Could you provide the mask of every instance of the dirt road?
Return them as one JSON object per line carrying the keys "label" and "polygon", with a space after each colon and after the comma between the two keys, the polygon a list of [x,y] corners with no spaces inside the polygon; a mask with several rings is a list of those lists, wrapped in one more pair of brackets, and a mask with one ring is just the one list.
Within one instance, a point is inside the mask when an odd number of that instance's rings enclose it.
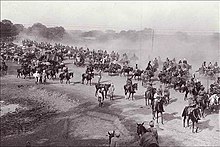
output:
{"label": "dirt road", "polygon": [[[124,98],[123,86],[127,78],[118,76],[111,77],[106,74],[103,75],[102,82],[104,83],[113,82],[115,85],[115,100],[111,101],[108,99],[104,101],[104,105],[102,108],[98,107],[98,103],[96,98],[94,95],[95,87],[81,84],[81,75],[86,69],[75,67],[70,61],[66,61],[71,71],[74,71],[74,77],[71,81],[71,85],[65,84],[60,84],[58,80],[52,81],[51,79],[47,85],[34,85],[34,79],[17,79],[14,72],[16,68],[16,64],[10,64],[9,69],[9,74],[1,78],[1,95],[3,100],[7,100],[8,97],[15,97],[16,92],[10,92],[17,89],[16,85],[28,85],[20,91],[21,95],[17,94],[17,97],[21,97],[23,91],[24,97],[28,97],[28,99],[41,100],[51,106],[47,109],[53,109],[58,110],[57,115],[52,116],[39,123],[35,129],[23,133],[7,136],[1,138],[1,145],[10,146],[18,145],[23,147],[28,140],[32,145],[41,146],[39,145],[76,146],[103,146],[108,145],[108,138],[107,133],[109,130],[118,129],[121,134],[120,144],[127,146],[138,146],[138,139],[136,133],[136,122],[145,122],[146,126],[152,118],[150,107],[145,106],[145,101],[143,96],[145,88],[141,86],[141,82],[136,81],[138,84],[138,90],[135,96],[135,100],[128,100]],[[165,106],[164,121],[163,126],[161,123],[157,124],[155,122],[159,135],[159,142],[161,146],[217,146],[220,144],[219,137],[219,113],[211,114],[207,115],[204,119],[200,120],[199,125],[199,133],[192,133],[190,128],[183,128],[181,114],[183,109],[187,102],[183,100],[184,94],[171,90],[171,104]],[[97,82],[98,78],[94,77],[93,83]],[[156,87],[158,87],[160,83],[156,83]],[[25,92],[29,94],[24,95]]]}

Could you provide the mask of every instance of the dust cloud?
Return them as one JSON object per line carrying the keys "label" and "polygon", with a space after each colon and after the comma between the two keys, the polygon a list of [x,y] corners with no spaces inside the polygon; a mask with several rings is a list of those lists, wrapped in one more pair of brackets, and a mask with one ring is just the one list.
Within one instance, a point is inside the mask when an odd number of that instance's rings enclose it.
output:
{"label": "dust cloud", "polygon": [[146,68],[148,61],[152,60],[156,57],[164,61],[168,56],[169,60],[175,58],[177,61],[185,59],[184,58],[188,60],[190,64],[192,64],[194,69],[198,69],[201,65],[203,61],[206,61],[207,63],[212,62],[212,63],[216,62],[220,63],[219,34],[191,34],[186,36],[182,36],[175,33],[165,34],[155,34],[154,39],[150,38],[145,40],[140,38],[134,41],[127,39],[110,39],[103,41],[98,40],[94,38],[86,39],[81,36],[73,36],[69,34],[65,34],[61,41],[53,41],[34,35],[31,36],[21,32],[16,42],[21,42],[22,39],[28,39],[35,40],[39,42],[43,41],[44,42],[49,42],[53,44],[57,42],[60,42],[66,45],[82,47],[96,50],[102,49],[103,50],[107,50],[108,52],[115,51],[121,54],[126,53],[130,59],[134,54],[138,57],[138,60],[130,62],[133,65],[137,63],[140,68]]}

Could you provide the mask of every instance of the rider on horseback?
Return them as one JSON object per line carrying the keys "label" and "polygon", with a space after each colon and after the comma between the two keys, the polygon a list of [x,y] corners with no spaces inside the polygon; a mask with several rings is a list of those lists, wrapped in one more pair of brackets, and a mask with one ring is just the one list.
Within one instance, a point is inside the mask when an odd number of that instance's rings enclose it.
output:
{"label": "rider on horseback", "polygon": [[92,73],[91,66],[87,66],[85,74],[86,73],[87,74],[91,74]]}
{"label": "rider on horseback", "polygon": [[154,66],[158,67],[159,66],[159,62],[157,58],[155,58],[153,62]]}
{"label": "rider on horseback", "polygon": [[2,60],[2,66],[6,66],[5,60]]}
{"label": "rider on horseback", "polygon": [[138,64],[136,64],[135,67],[134,73],[138,72]]}
{"label": "rider on horseback", "polygon": [[198,102],[199,106],[201,106],[201,102],[205,97],[206,92],[205,91],[205,87],[203,85],[198,93],[197,104]]}
{"label": "rider on horseback", "polygon": [[151,60],[150,62],[149,60],[148,65],[146,69],[147,70],[152,70]]}
{"label": "rider on horseback", "polygon": [[132,77],[128,78],[130,77],[127,77],[126,85],[129,87],[132,86]]}
{"label": "rider on horseback", "polygon": [[149,127],[148,130],[153,133],[158,143],[158,135],[157,130],[154,126],[154,121],[150,121],[149,123]]}
{"label": "rider on horseback", "polygon": [[160,87],[158,89],[160,95],[162,96],[163,95],[163,91],[162,86],[161,84]]}
{"label": "rider on horseback", "polygon": [[154,95],[154,102],[156,102],[160,100],[162,96],[159,90],[158,89]]}
{"label": "rider on horseback", "polygon": [[208,68],[209,70],[213,69],[213,66],[211,62],[209,62]]}

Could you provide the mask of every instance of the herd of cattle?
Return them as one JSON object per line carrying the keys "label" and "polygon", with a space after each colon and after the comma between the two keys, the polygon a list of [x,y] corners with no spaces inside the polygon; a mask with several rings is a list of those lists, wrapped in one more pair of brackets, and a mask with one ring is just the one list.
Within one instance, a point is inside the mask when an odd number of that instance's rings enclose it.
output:
{"label": "herd of cattle", "polygon": [[[132,83],[132,79],[137,80],[142,80],[142,85],[147,89],[145,93],[146,104],[151,104],[153,115],[157,114],[157,122],[158,120],[158,113],[161,113],[162,119],[164,119],[162,115],[164,111],[163,106],[164,103],[169,103],[169,89],[174,88],[175,90],[185,94],[185,100],[189,99],[189,106],[186,106],[182,115],[184,118],[184,127],[186,118],[194,123],[198,122],[200,114],[203,116],[205,109],[209,108],[212,109],[216,109],[216,106],[219,105],[220,99],[220,77],[215,76],[220,72],[217,62],[214,66],[205,68],[203,65],[198,71],[200,74],[209,75],[216,78],[215,82],[211,84],[208,91],[205,91],[205,87],[201,83],[190,71],[192,67],[185,58],[177,62],[175,58],[171,60],[167,58],[164,62],[160,66],[157,58],[152,61],[149,61],[147,68],[143,70],[139,69],[136,63],[136,67],[132,67],[125,63],[121,64],[119,63],[120,55],[113,51],[109,54],[107,51],[99,50],[98,51],[75,47],[58,44],[52,45],[49,43],[43,42],[39,43],[35,41],[27,40],[23,40],[20,46],[13,43],[0,42],[1,52],[1,59],[3,62],[0,69],[7,72],[7,66],[4,61],[11,60],[12,62],[16,62],[22,66],[17,71],[17,77],[19,78],[36,77],[36,83],[46,83],[46,81],[51,79],[53,80],[59,77],[60,83],[63,83],[63,80],[66,79],[66,84],[70,83],[70,80],[74,75],[63,62],[66,58],[73,60],[75,65],[82,67],[86,66],[86,71],[82,75],[82,83],[86,80],[91,84],[91,82],[94,77],[96,70],[101,76],[101,72],[107,72],[111,76],[122,75],[127,76],[128,82],[124,85],[125,95],[129,92],[129,97],[134,95],[138,87],[137,83]],[[101,92],[103,97],[101,102],[101,104],[106,97],[109,90],[113,83],[111,84],[102,84],[98,82],[95,86],[96,88],[96,94]],[[165,89],[159,88],[157,89],[153,87],[155,81],[160,81],[160,83],[165,85]]]}

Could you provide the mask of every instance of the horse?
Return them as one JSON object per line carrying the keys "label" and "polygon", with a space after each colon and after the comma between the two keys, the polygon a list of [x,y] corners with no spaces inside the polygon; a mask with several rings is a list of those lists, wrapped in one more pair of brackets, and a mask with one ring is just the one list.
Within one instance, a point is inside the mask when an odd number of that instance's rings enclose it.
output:
{"label": "horse", "polygon": [[82,76],[82,84],[84,84],[84,80],[86,79],[87,81],[87,85],[89,81],[91,86],[91,81],[93,77],[94,79],[94,73],[83,73]]}
{"label": "horse", "polygon": [[208,98],[208,94],[203,95],[205,96],[198,96],[197,101],[198,104],[201,109],[201,115],[204,119],[204,114],[206,109],[208,106],[209,101]]}
{"label": "horse", "polygon": [[192,122],[192,131],[194,134],[194,128],[196,124],[196,134],[198,130],[198,126],[197,123],[198,125],[198,120],[200,120],[201,112],[199,107],[187,106],[186,106],[183,111],[182,113],[183,121],[183,127],[185,127],[185,121],[187,118],[187,127],[189,127],[189,120],[193,121]]}
{"label": "horse", "polygon": [[133,101],[133,96],[135,92],[135,90],[138,90],[138,83],[135,83],[131,85],[124,85],[125,96],[127,96],[127,93],[129,93],[129,97],[126,99],[129,99],[132,94],[132,99]]}
{"label": "horse", "polygon": [[69,72],[66,72],[65,75],[66,80],[66,84],[69,83],[70,85],[70,82],[71,76]]}
{"label": "horse", "polygon": [[[44,72],[39,75],[41,75],[40,82],[42,80],[42,83],[45,84],[46,84],[47,74]],[[41,78],[42,78],[43,79],[41,79]]]}
{"label": "horse", "polygon": [[95,95],[96,97],[97,95],[98,90],[104,88],[104,98],[108,97],[107,96],[107,94],[109,87],[112,85],[110,84],[101,84],[99,83],[95,85],[96,90]]}
{"label": "horse", "polygon": [[60,82],[62,84],[65,77],[65,73],[61,72],[59,76]]}
{"label": "horse", "polygon": [[[46,69],[46,74],[48,79],[50,79],[54,80],[56,77],[56,71],[53,69],[48,69],[47,71]],[[49,76],[50,76],[50,77],[49,78]]]}
{"label": "horse", "polygon": [[72,77],[73,79],[74,73],[73,71],[69,71],[70,77]]}
{"label": "horse", "polygon": [[22,75],[24,76],[24,80],[27,76],[28,74],[30,79],[30,70],[28,68],[24,68],[20,71],[22,71]]}
{"label": "horse", "polygon": [[146,91],[145,94],[145,98],[146,106],[149,105],[151,99],[151,105],[152,107],[153,97],[156,92],[156,88],[152,88],[152,89]]}
{"label": "horse", "polygon": [[215,111],[216,111],[216,107],[219,103],[220,101],[220,97],[216,94],[214,94],[210,96],[208,101],[208,105],[211,112],[214,110]]}
{"label": "horse", "polygon": [[143,73],[141,77],[142,81],[142,87],[144,83],[149,81],[149,83],[152,79],[150,78],[154,77],[154,73],[150,70],[147,70],[143,71]]}
{"label": "horse", "polygon": [[165,102],[166,101],[164,97],[162,97],[158,100],[155,100],[154,98],[152,108],[153,119],[155,119],[155,112],[157,115],[156,114],[157,124],[158,122],[158,115],[160,112],[161,116],[161,121],[163,125],[163,112],[165,112],[163,106],[163,105]]}
{"label": "horse", "polygon": [[169,104],[170,100],[170,94],[169,90],[165,90],[164,93],[165,103],[168,104]]}
{"label": "horse", "polygon": [[8,70],[8,67],[5,63],[1,68],[1,70],[4,72],[2,73],[6,75]]}
{"label": "horse", "polygon": [[155,136],[155,134],[150,130],[152,129],[146,129],[143,125],[145,124],[143,123],[141,124],[137,124],[137,133],[140,139],[140,146],[145,147],[159,147],[159,142],[158,144],[157,136]]}
{"label": "horse", "polygon": [[133,68],[131,67],[123,67],[120,73],[121,76],[123,72],[124,77],[125,75],[126,72],[128,76],[129,74],[129,73],[133,71]]}
{"label": "horse", "polygon": [[137,76],[139,81],[141,77],[141,76],[144,71],[139,69],[136,71],[135,71],[133,75],[134,75],[134,79],[136,79]]}
{"label": "horse", "polygon": [[17,69],[17,78],[20,78],[21,77],[23,73],[23,69]]}

